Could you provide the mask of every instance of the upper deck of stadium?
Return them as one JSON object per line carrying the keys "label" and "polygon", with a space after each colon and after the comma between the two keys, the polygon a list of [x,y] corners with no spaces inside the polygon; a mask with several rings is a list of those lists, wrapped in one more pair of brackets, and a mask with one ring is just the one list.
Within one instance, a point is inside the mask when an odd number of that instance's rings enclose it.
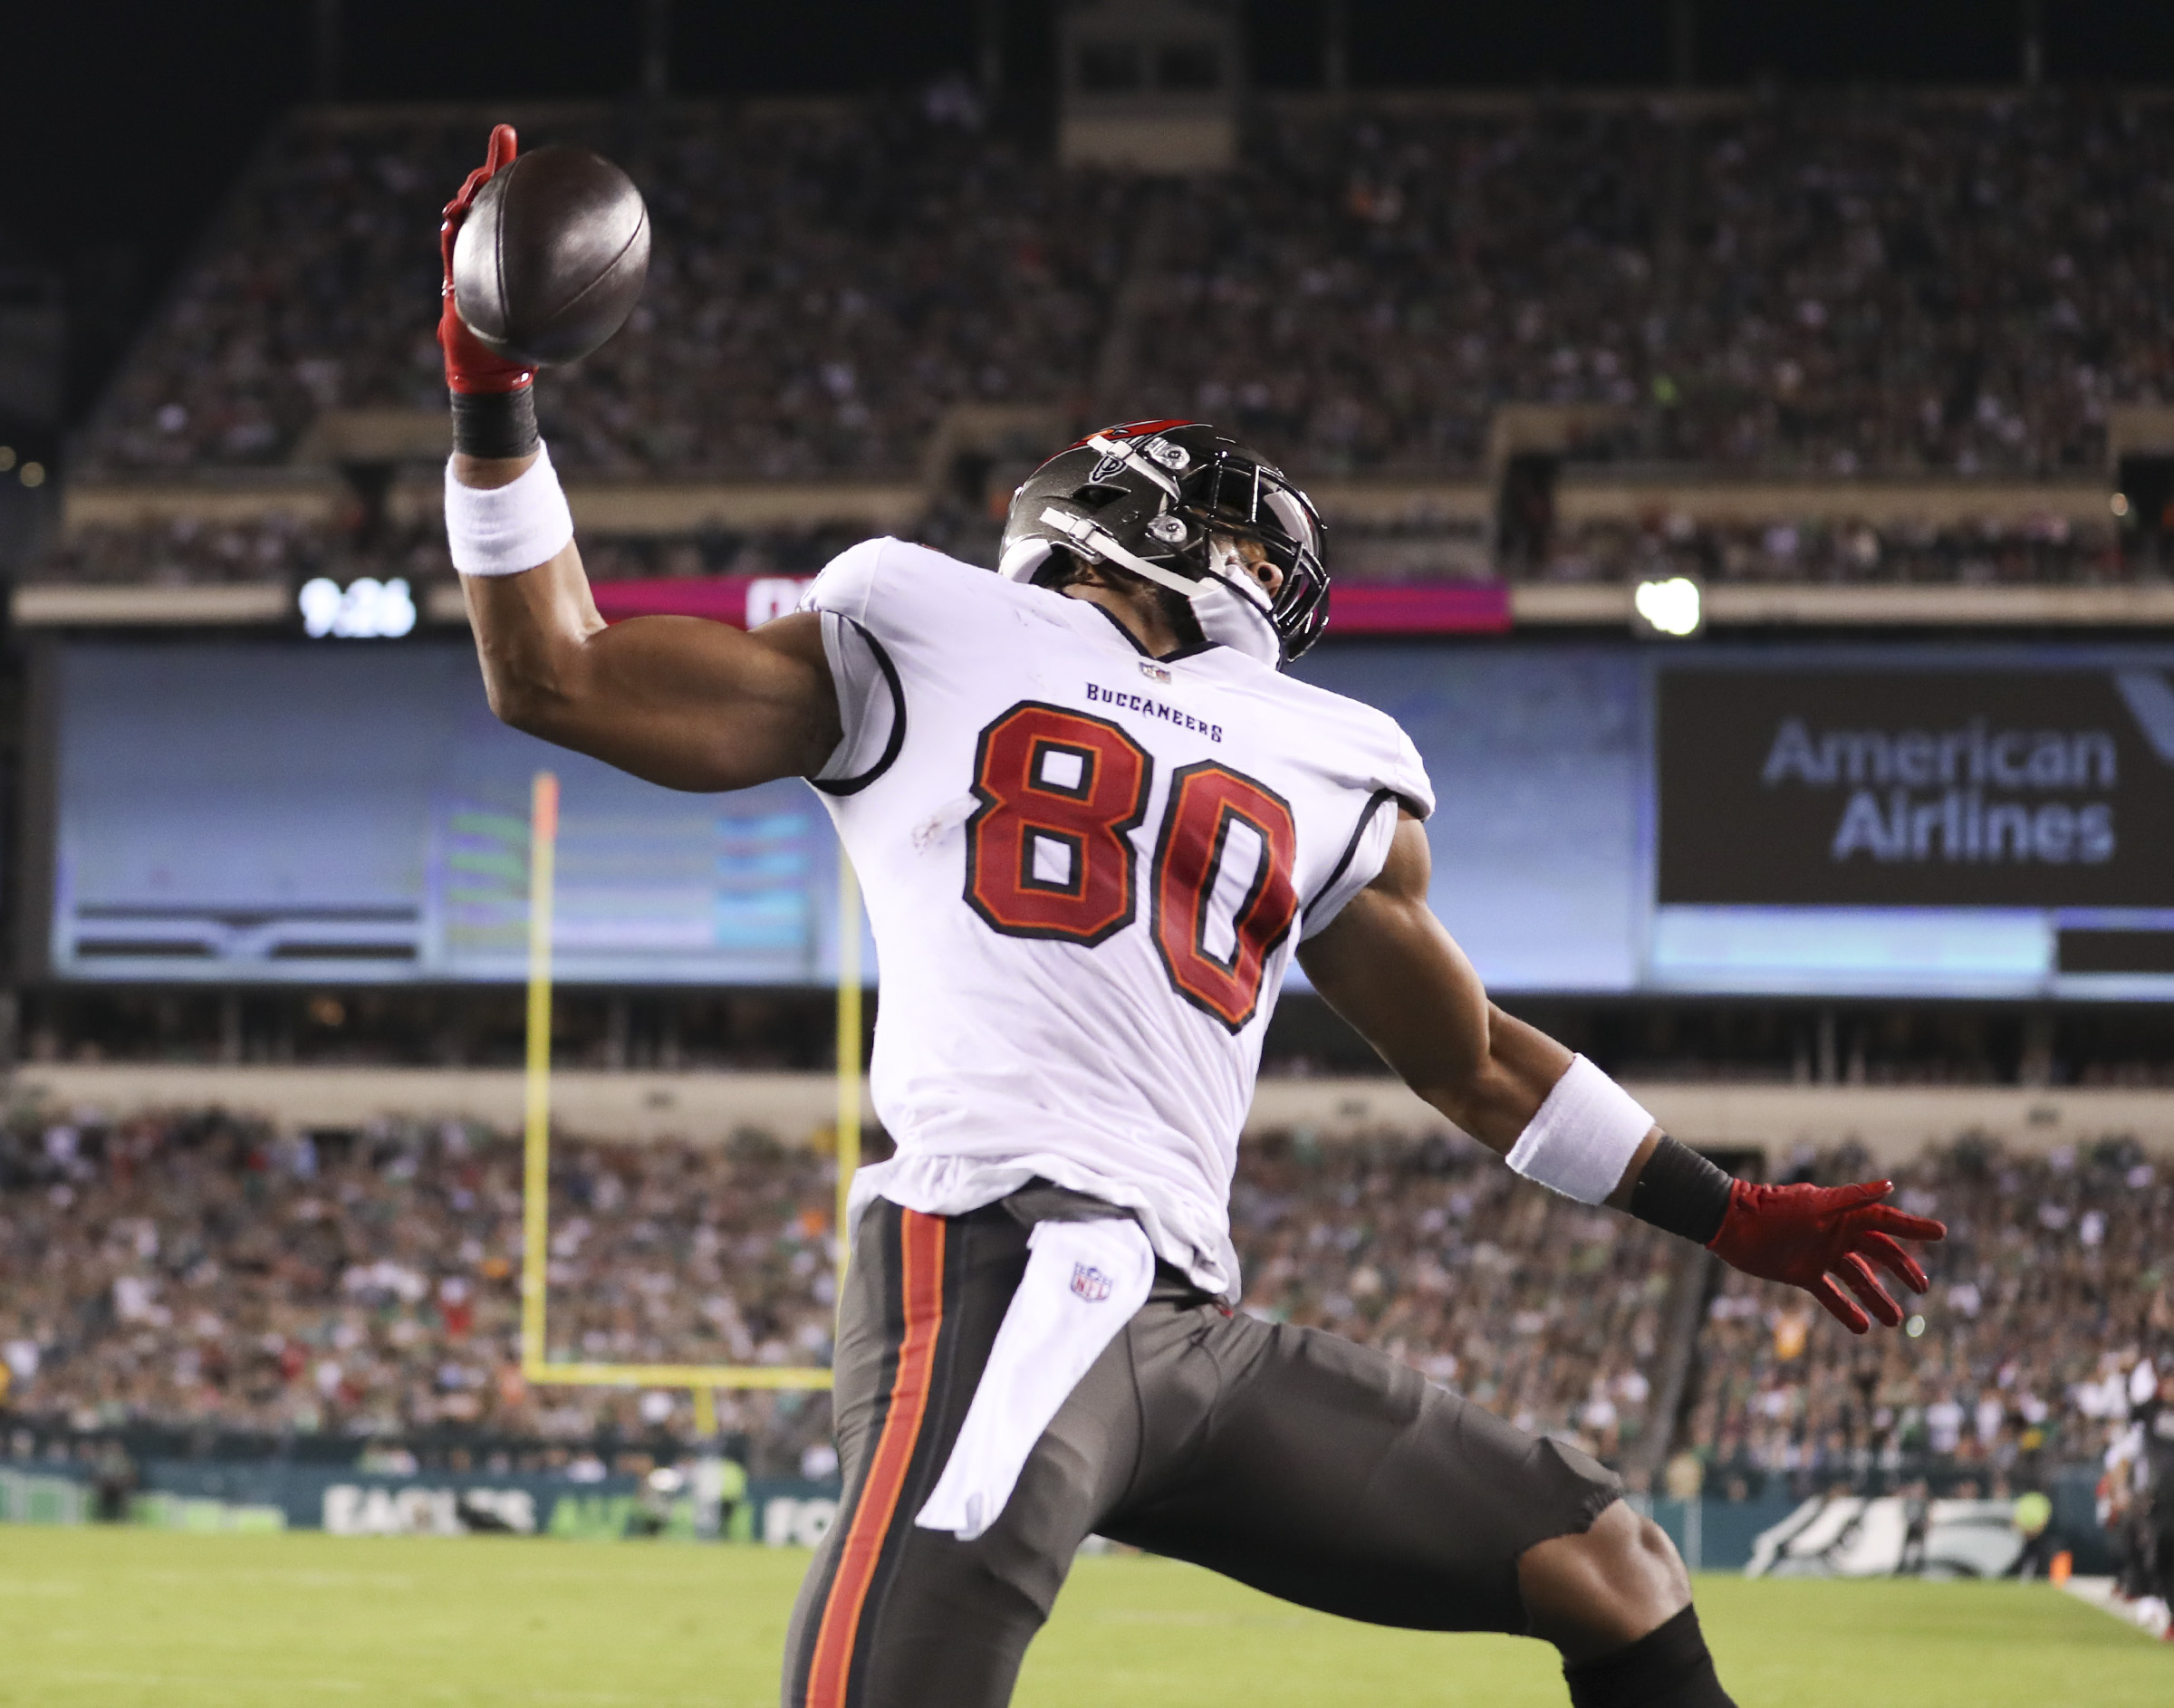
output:
{"label": "upper deck of stadium", "polygon": [[[601,574],[804,573],[840,534],[890,528],[986,560],[1008,487],[1046,449],[1101,419],[1178,413],[1211,418],[1282,458],[1322,499],[1347,579],[1496,578],[1558,587],[1559,620],[1611,615],[1621,583],[1668,569],[1746,585],[2085,589],[2091,621],[2137,621],[2161,571],[2160,499],[2121,494],[2124,466],[2173,452],[2174,99],[2154,91],[1258,96],[1232,171],[1167,178],[1058,165],[1046,145],[926,99],[300,109],[269,136],[75,439],[61,540],[29,579],[50,583],[270,583],[393,562],[412,578],[446,581],[435,489],[447,437],[433,323],[438,207],[495,119],[622,160],[649,197],[658,239],[645,302],[611,345],[539,387],[542,418]],[[1513,465],[1544,465],[1545,522],[1523,527]]]}

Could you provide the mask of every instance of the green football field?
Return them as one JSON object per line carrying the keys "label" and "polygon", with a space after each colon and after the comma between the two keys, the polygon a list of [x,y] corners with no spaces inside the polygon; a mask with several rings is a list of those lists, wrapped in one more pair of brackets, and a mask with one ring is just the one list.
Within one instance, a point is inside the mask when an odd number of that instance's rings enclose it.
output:
{"label": "green football field", "polygon": [[[804,1555],[781,1550],[499,1540],[354,1540],[303,1533],[252,1537],[0,1527],[0,1704],[41,1708],[293,1708],[296,1704],[765,1704],[774,1703],[776,1656]],[[1133,1557],[1082,1559],[1051,1625],[1030,1655],[1016,1701],[1032,1708],[1181,1704],[1188,1708],[1562,1704],[1565,1699],[1547,1650],[1525,1641],[1390,1633],[1299,1612],[1187,1567]],[[2015,1703],[2162,1708],[2174,1701],[2174,1645],[2158,1644],[2044,1585],[1760,1583],[1711,1577],[1698,1593],[1725,1680],[1746,1708],[1830,1708],[1861,1701],[1941,1708]]]}

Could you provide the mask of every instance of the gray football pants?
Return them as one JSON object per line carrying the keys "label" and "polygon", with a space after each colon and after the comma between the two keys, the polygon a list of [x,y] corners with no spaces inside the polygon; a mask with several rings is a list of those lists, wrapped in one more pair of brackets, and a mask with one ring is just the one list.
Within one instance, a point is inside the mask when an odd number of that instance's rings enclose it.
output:
{"label": "gray football pants", "polygon": [[1371,1623],[1438,1630],[1524,1631],[1516,1559],[1537,1541],[1584,1530],[1621,1492],[1613,1475],[1574,1448],[1533,1437],[1377,1352],[1328,1334],[1232,1315],[1169,1271],[1072,1394],[1035,1447],[998,1522],[972,1543],[912,1523],[943,1467],[1027,1258],[1027,1233],[1034,1220],[1112,1214],[1075,1195],[1039,1186],[963,1216],[930,1217],[879,1201],[860,1224],[841,1326],[833,1404],[845,1498],[803,1584],[787,1640],[784,1691],[785,1708],[995,1708],[1008,1702],[1025,1646],[1049,1614],[1079,1544],[1092,1533],[1201,1565],[1296,1603]]}

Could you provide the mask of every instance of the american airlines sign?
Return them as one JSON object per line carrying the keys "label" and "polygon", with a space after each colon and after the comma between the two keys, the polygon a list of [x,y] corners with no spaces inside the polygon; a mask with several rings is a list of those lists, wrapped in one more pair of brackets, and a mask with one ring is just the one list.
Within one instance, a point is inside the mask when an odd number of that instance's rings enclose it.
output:
{"label": "american airlines sign", "polygon": [[2149,669],[2017,669],[1780,670],[1694,668],[1664,671],[1659,692],[1659,898],[1662,903],[2174,907],[2174,672]]}

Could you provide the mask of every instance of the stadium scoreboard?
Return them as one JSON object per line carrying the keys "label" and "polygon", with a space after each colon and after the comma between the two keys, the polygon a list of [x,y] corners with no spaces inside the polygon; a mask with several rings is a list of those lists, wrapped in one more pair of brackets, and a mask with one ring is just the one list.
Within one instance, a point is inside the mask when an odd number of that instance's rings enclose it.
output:
{"label": "stadium scoreboard", "polygon": [[490,714],[467,648],[424,646],[356,650],[256,647],[81,646],[55,660],[50,956],[56,974],[102,980],[518,980],[525,975],[530,776],[546,763],[564,781],[553,949],[563,980],[591,983],[822,984],[835,969],[837,853],[826,813],[806,787],[792,781],[730,795],[699,796],[660,790],[504,727]]}
{"label": "stadium scoreboard", "polygon": [[[1679,648],[1522,639],[1459,645],[1361,641],[1315,648],[1296,674],[1386,709],[1412,734],[1436,783],[1434,905],[1494,988],[1510,992],[2174,998],[2174,648],[2131,646],[1712,643]],[[391,647],[82,642],[59,645],[48,661],[50,811],[28,828],[49,859],[49,971],[97,981],[516,981],[523,974],[528,778],[548,764],[564,786],[553,955],[565,983],[823,985],[837,979],[837,845],[818,799],[797,781],[718,797],[673,793],[546,747],[492,718],[467,647],[413,640]]]}

